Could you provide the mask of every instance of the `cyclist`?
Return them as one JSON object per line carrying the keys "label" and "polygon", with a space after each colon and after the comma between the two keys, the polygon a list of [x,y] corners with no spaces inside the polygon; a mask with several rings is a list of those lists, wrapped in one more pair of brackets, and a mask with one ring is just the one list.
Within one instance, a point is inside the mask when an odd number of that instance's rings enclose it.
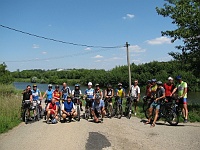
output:
{"label": "cyclist", "polygon": [[95,90],[94,97],[96,97],[96,95],[100,96],[101,100],[103,97],[103,92],[101,88],[100,90],[100,87],[98,83],[96,84],[95,85]]}
{"label": "cyclist", "polygon": [[61,90],[62,94],[62,99],[65,100],[66,100],[66,99],[68,95],[71,96],[71,92],[70,87],[69,88],[65,82],[64,81],[63,86]]}
{"label": "cyclist", "polygon": [[[85,97],[86,99],[86,107],[85,105],[86,108],[89,107],[91,113],[91,109],[94,98],[94,94],[95,92],[93,88],[92,87],[92,82],[88,82],[88,87],[85,91],[84,99]],[[91,100],[88,100],[89,99]]]}
{"label": "cyclist", "polygon": [[[23,104],[25,100],[30,100],[32,104],[32,95],[31,86],[29,85],[28,84],[25,90],[23,90],[22,95],[23,93],[23,98],[22,102]],[[28,110],[28,114],[29,120],[32,120],[30,116],[30,110]]]}
{"label": "cyclist", "polygon": [[157,83],[157,88],[155,94],[155,98],[151,105],[150,104],[149,113],[149,118],[147,122],[146,123],[146,124],[150,123],[152,115],[153,108],[154,109],[156,109],[155,114],[155,115],[152,125],[151,123],[151,127],[155,127],[156,120],[157,120],[160,107],[161,100],[162,101],[165,97],[165,90],[162,85],[162,83],[163,82],[159,81]]}
{"label": "cyclist", "polygon": [[[42,109],[41,101],[42,97],[41,99],[42,96],[40,90],[38,89],[36,84],[33,85],[32,94],[33,102],[35,103],[33,103],[35,107],[38,102],[38,104],[40,108],[41,111]],[[34,114],[36,115],[36,110],[34,110]]]}
{"label": "cyclist", "polygon": [[71,121],[71,119],[77,116],[77,112],[76,114],[74,103],[73,104],[72,99],[68,94],[67,99],[68,100],[65,100],[62,106],[62,117],[65,121],[67,116],[68,118],[69,116],[69,121]]}
{"label": "cyclist", "polygon": [[187,100],[187,83],[183,81],[182,82],[182,78],[180,75],[176,77],[176,78],[178,82],[178,84],[174,90],[173,89],[172,95],[177,91],[178,91],[179,103],[179,104],[183,106],[182,112],[183,112],[184,119],[184,123],[187,123],[188,121],[188,115]]}
{"label": "cyclist", "polygon": [[[114,94],[114,89],[113,91],[112,86],[113,85],[109,84],[107,85],[107,89],[105,89],[104,94],[105,99],[104,102],[106,102],[106,101],[111,105],[110,110],[111,108],[110,112],[112,112],[112,98]],[[107,108],[107,103],[105,103],[105,108]]]}
{"label": "cyclist", "polygon": [[52,85],[50,84],[49,83],[48,88],[45,92],[42,97],[43,97],[43,99],[47,96],[46,100],[45,101],[49,103],[51,102],[53,95],[53,91],[55,90],[52,89]]}
{"label": "cyclist", "polygon": [[156,96],[157,85],[156,82],[157,80],[156,79],[152,79],[151,82],[151,86],[152,84],[151,89],[151,97],[153,100]]}
{"label": "cyclist", "polygon": [[118,83],[118,88],[116,90],[116,95],[119,99],[120,103],[122,104],[123,97],[125,97],[125,90],[126,89],[122,88],[122,83]]}
{"label": "cyclist", "polygon": [[151,98],[151,88],[152,84],[151,86],[151,80],[148,80],[147,83],[146,90],[146,94],[145,94],[147,99]]}
{"label": "cyclist", "polygon": [[170,77],[169,76],[168,81],[166,84],[165,82],[163,86],[165,89],[165,93],[166,101],[168,102],[172,102],[172,93],[175,87],[173,83],[173,79],[174,78]]}
{"label": "cyclist", "polygon": [[[75,84],[75,88],[72,92],[72,96],[74,99],[74,101],[72,102],[76,103],[75,98],[79,98],[79,100],[82,95],[82,93],[80,89],[80,85],[79,84]],[[82,106],[82,101],[80,101],[80,110],[83,111]]]}
{"label": "cyclist", "polygon": [[135,80],[133,85],[131,87],[129,94],[131,97],[132,98],[133,98],[134,105],[135,117],[137,114],[137,103],[139,102],[140,96],[140,87],[138,85],[138,80]]}
{"label": "cyclist", "polygon": [[57,123],[58,119],[58,114],[57,116],[58,112],[58,107],[55,103],[56,101],[57,100],[53,97],[50,103],[49,102],[46,109],[47,115],[47,123],[49,123],[49,118],[52,119],[52,123]]}
{"label": "cyclist", "polygon": [[56,104],[59,108],[60,104],[60,99],[62,94],[63,93],[59,91],[59,85],[57,85],[56,84],[55,89],[53,92],[53,96],[56,100]]}
{"label": "cyclist", "polygon": [[100,95],[96,95],[95,99],[92,105],[92,114],[94,118],[94,122],[97,122],[95,123],[99,122],[99,121],[100,113],[102,118],[101,119],[103,122],[103,119],[105,115],[106,111],[105,113],[104,101],[101,99]]}

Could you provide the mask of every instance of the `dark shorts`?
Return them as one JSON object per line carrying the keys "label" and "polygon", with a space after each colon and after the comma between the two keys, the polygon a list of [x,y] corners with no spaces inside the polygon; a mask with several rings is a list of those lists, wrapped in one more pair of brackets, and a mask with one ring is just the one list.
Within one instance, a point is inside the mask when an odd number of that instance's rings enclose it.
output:
{"label": "dark shorts", "polygon": [[92,99],[86,99],[86,107],[92,107],[92,104],[94,100]]}

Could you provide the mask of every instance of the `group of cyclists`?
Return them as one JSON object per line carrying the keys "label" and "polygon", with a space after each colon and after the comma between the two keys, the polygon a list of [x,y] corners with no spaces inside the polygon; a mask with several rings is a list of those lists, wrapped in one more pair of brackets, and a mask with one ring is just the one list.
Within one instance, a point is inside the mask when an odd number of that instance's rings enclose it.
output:
{"label": "group of cyclists", "polygon": [[[106,89],[104,91],[100,88],[99,84],[95,84],[95,88],[93,90],[92,86],[93,86],[92,82],[88,82],[88,86],[86,90],[82,93],[81,89],[79,84],[76,84],[72,92],[70,88],[66,83],[63,83],[61,90],[59,86],[60,85],[56,85],[54,90],[51,84],[48,85],[48,88],[42,96],[40,91],[37,87],[37,85],[33,85],[33,89],[31,91],[31,87],[29,84],[23,92],[23,100],[28,100],[30,99],[33,103],[37,102],[42,110],[41,101],[45,99],[46,106],[45,108],[47,123],[51,120],[52,123],[57,123],[60,117],[65,121],[68,117],[70,121],[77,116],[77,111],[76,107],[77,99],[84,99],[86,103],[84,108],[89,107],[91,114],[91,118],[93,118],[94,122],[98,122],[103,119],[107,112],[107,106],[109,105],[111,106],[109,111],[113,113],[113,97],[118,98],[119,103],[123,104],[123,99],[126,97],[127,100],[132,99],[134,106],[134,115],[137,115],[137,105],[140,99],[140,88],[138,85],[138,80],[134,80],[133,84],[127,95],[126,95],[125,90],[122,86],[122,83],[118,83],[118,86],[116,90],[113,89],[111,84],[108,84]],[[187,97],[187,83],[182,80],[181,76],[177,76],[176,78],[178,82],[177,86],[174,85],[173,78],[171,77],[168,78],[168,82],[163,84],[162,82],[155,79],[149,80],[147,83],[145,96],[153,101],[152,102],[149,108],[149,118],[146,124],[150,123],[150,119],[152,114],[153,109],[156,109],[156,113],[153,122],[151,123],[151,127],[154,127],[158,116],[161,101],[164,100],[171,101],[173,96],[176,91],[178,91],[179,101],[183,106],[183,110],[184,120],[185,124],[188,120]],[[80,100],[80,110],[83,111],[82,107],[82,103]]]}

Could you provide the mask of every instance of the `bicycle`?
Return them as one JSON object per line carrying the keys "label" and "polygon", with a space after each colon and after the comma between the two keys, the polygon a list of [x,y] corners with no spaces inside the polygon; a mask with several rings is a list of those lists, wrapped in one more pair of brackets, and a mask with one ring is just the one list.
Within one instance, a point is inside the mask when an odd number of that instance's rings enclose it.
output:
{"label": "bicycle", "polygon": [[21,108],[22,114],[22,119],[25,123],[26,125],[28,123],[29,115],[30,117],[31,104],[31,100],[25,100],[23,101],[22,102],[22,110]]}
{"label": "bicycle", "polygon": [[145,112],[148,107],[149,109],[150,104],[151,106],[152,101],[151,97],[143,96],[143,111]]}
{"label": "bicycle", "polygon": [[88,120],[90,116],[92,119],[91,108],[89,106],[91,102],[92,104],[93,100],[92,98],[86,98],[86,102],[85,111],[85,119]]}
{"label": "bicycle", "polygon": [[74,97],[74,100],[73,101],[75,105],[77,113],[77,121],[80,121],[80,97]]}
{"label": "bicycle", "polygon": [[113,105],[113,113],[115,117],[116,115],[118,119],[122,119],[121,118],[123,114],[123,111],[121,101],[123,100],[118,96],[116,96],[115,99],[115,101]]}
{"label": "bicycle", "polygon": [[105,101],[105,107],[106,115],[108,118],[112,118],[112,106],[109,101],[111,99],[112,102],[112,98],[105,98],[104,103]]}
{"label": "bicycle", "polygon": [[132,105],[134,98],[135,97],[127,97],[126,105],[125,110],[125,117],[126,115],[128,119],[130,119],[132,115]]}
{"label": "bicycle", "polygon": [[[173,102],[167,102],[163,100],[160,105],[160,108],[158,116],[157,121],[161,118],[164,118],[166,122],[167,121],[170,125],[174,126],[178,125],[179,121],[179,114],[177,110],[177,107],[173,107]],[[155,110],[157,109],[153,108],[151,122],[153,122],[155,115]]]}

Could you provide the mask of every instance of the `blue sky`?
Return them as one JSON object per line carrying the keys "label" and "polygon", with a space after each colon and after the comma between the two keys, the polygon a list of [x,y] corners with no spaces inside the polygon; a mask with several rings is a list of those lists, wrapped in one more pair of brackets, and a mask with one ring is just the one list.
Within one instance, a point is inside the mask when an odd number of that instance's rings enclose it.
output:
{"label": "blue sky", "polygon": [[[178,51],[174,48],[178,42],[172,44],[169,37],[161,37],[161,31],[176,29],[175,25],[171,24],[172,20],[158,15],[155,9],[157,6],[162,8],[165,1],[161,0],[75,0],[28,0],[0,0],[0,24],[26,32],[62,41],[95,46],[124,46],[126,42],[129,42],[130,58],[131,63],[139,64],[149,62],[154,60],[161,61],[167,61],[172,59],[167,52]],[[119,65],[126,65],[127,63],[125,47],[112,49],[106,48],[94,48],[70,45],[38,38],[10,30],[0,27],[0,63],[5,62],[10,71],[30,69],[80,68],[95,69],[93,68],[109,70]]]}

